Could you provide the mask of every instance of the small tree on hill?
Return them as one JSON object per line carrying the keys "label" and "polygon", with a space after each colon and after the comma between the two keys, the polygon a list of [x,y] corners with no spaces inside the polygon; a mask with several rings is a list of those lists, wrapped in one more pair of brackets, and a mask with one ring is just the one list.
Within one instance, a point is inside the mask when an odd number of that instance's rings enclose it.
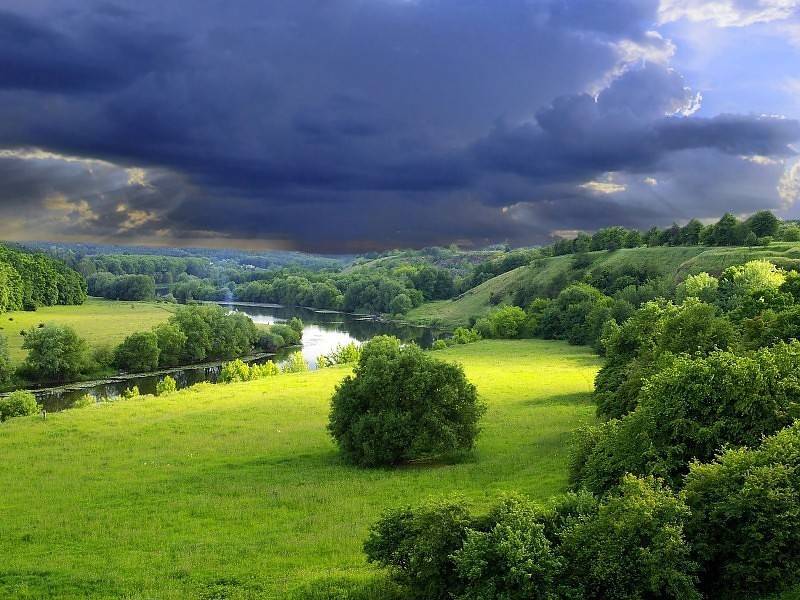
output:
{"label": "small tree on hill", "polygon": [[348,461],[363,466],[391,465],[414,460],[425,459],[471,449],[478,432],[478,422],[485,409],[478,399],[475,387],[467,381],[461,366],[437,360],[414,345],[402,346],[398,339],[388,336],[378,336],[363,346],[355,375],[346,377],[337,388],[333,398],[328,428]]}

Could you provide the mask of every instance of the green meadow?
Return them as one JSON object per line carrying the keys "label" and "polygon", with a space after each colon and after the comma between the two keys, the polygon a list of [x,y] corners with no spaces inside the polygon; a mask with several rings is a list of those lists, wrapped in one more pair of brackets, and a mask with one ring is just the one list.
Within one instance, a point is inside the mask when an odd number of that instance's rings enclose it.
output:
{"label": "green meadow", "polygon": [[168,319],[175,310],[175,305],[166,303],[117,301],[91,298],[81,305],[40,307],[35,311],[16,311],[0,314],[0,334],[7,337],[12,360],[16,363],[23,361],[27,352],[21,347],[24,340],[21,331],[44,324],[51,324],[67,325],[75,329],[78,335],[86,339],[91,347],[119,344],[130,333],[149,329],[153,326]]}
{"label": "green meadow", "polygon": [[381,572],[366,563],[360,548],[369,526],[386,508],[454,493],[480,510],[506,491],[525,492],[541,502],[565,489],[569,432],[595,418],[589,394],[600,361],[588,349],[555,342],[524,340],[519,341],[485,341],[436,353],[439,358],[461,362],[488,407],[476,449],[460,462],[416,465],[392,470],[363,470],[343,464],[325,429],[332,390],[349,369],[339,367],[227,386],[205,384],[162,397],[122,401],[38,417],[18,418],[0,426],[0,557],[0,598],[369,598],[392,597]]}

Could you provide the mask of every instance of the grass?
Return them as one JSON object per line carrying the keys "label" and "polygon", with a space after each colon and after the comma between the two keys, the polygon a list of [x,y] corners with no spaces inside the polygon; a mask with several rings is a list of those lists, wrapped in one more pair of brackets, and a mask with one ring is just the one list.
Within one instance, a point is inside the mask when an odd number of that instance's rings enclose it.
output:
{"label": "grass", "polygon": [[153,326],[168,319],[175,309],[173,305],[164,303],[115,301],[91,298],[82,305],[43,307],[34,312],[17,311],[0,314],[0,335],[6,335],[12,360],[16,363],[23,361],[27,352],[21,348],[24,339],[19,331],[39,326],[40,323],[67,325],[75,329],[78,335],[86,339],[91,347],[119,344],[128,334],[138,331],[148,330]]}
{"label": "grass", "polygon": [[[784,268],[800,269],[800,243],[776,242],[764,247],[663,247],[623,249],[612,252],[602,251],[589,253],[594,259],[590,269],[605,267],[614,269],[629,265],[643,266],[674,276],[677,282],[689,275],[704,271],[717,275],[728,267],[756,259],[766,259]],[[471,319],[483,316],[493,309],[490,299],[493,295],[498,303],[508,303],[512,301],[514,291],[521,288],[547,289],[550,284],[560,278],[563,282],[569,280],[574,273],[572,268],[574,254],[535,260],[531,265],[519,268],[491,279],[452,300],[430,302],[411,310],[406,316],[409,321],[421,323],[434,323],[451,328],[469,324]]]}
{"label": "grass", "polygon": [[565,489],[568,432],[594,419],[589,394],[599,362],[587,349],[538,340],[515,341],[487,341],[437,352],[440,358],[460,361],[489,407],[475,452],[463,462],[383,470],[362,470],[343,464],[325,430],[331,392],[348,370],[340,367],[228,386],[203,385],[164,397],[126,401],[49,415],[46,421],[36,417],[16,419],[0,426],[0,524],[0,598],[395,598],[378,570],[366,564],[360,549],[368,527],[385,508],[455,492],[480,510],[505,491],[522,491],[541,501]]}

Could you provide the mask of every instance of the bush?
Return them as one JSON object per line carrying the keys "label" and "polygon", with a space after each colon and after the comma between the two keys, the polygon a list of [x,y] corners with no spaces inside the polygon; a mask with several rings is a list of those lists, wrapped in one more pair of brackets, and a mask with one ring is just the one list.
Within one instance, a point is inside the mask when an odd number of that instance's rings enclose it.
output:
{"label": "bush", "polygon": [[42,380],[61,381],[75,377],[89,370],[91,366],[91,359],[88,345],[83,339],[78,337],[74,330],[68,327],[55,325],[47,325],[43,328],[32,329],[26,332],[22,348],[28,350],[28,355],[22,366],[22,372],[28,376]]}
{"label": "bush", "polygon": [[31,392],[21,390],[17,390],[0,399],[0,422],[16,417],[33,415],[38,413],[40,409],[35,397]]}
{"label": "bush", "polygon": [[282,367],[282,371],[285,373],[298,373],[308,371],[308,364],[300,351],[291,354]]}
{"label": "bush", "polygon": [[729,449],[710,464],[693,463],[687,476],[683,495],[692,512],[687,528],[695,553],[701,564],[704,588],[709,596],[723,598],[747,597],[775,592],[800,582],[800,421],[781,431],[753,449]]}
{"label": "bush", "polygon": [[329,429],[347,460],[363,466],[389,465],[472,449],[478,430],[478,422],[485,409],[478,399],[475,387],[468,382],[461,367],[438,360],[420,350],[416,345],[402,346],[396,338],[379,335],[364,345],[355,375],[346,377],[337,388],[332,400]]}
{"label": "bush", "polygon": [[445,339],[438,339],[433,342],[431,349],[433,351],[437,351],[446,349],[450,346]]}
{"label": "bush", "polygon": [[757,444],[763,436],[772,434],[791,423],[800,406],[800,342],[763,349],[751,356],[737,356],[729,352],[715,352],[704,358],[678,357],[667,367],[650,377],[642,389],[638,407],[599,435],[596,444],[587,457],[577,481],[596,493],[602,493],[612,488],[624,473],[660,476],[677,485],[692,460],[709,461],[725,445],[741,446]]}
{"label": "bush", "polygon": [[87,393],[76,399],[69,407],[73,409],[84,408],[97,404],[97,399],[91,395]]}
{"label": "bush", "polygon": [[148,372],[158,368],[160,351],[156,332],[137,332],[128,336],[117,348],[114,355],[114,364],[120,369],[130,372]]}
{"label": "bush", "polygon": [[409,507],[387,511],[377,523],[371,527],[364,548],[368,561],[390,569],[393,578],[410,588],[414,597],[435,600],[451,598],[460,588],[460,580],[451,555],[462,547],[468,528],[473,525],[474,521],[462,503],[455,501],[437,501],[413,509]]}
{"label": "bush", "polygon": [[479,333],[487,337],[506,339],[510,339],[518,337],[527,319],[527,316],[523,309],[517,306],[505,306],[494,311],[486,318],[488,322],[488,332],[484,326],[484,330]]}
{"label": "bush", "polygon": [[361,352],[360,345],[355,342],[351,342],[344,345],[337,345],[336,348],[326,355],[322,355],[317,358],[317,364],[318,368],[324,368],[330,366],[341,364],[346,364],[357,363],[360,357]]}
{"label": "bush", "polygon": [[157,382],[156,387],[156,395],[159,396],[177,391],[177,383],[175,379],[168,375]]}
{"label": "bush", "polygon": [[530,502],[522,498],[512,497],[504,500],[488,514],[485,530],[467,528],[463,546],[451,555],[459,578],[457,599],[462,600],[548,600],[554,597],[553,591],[563,565],[547,537],[539,514]]}
{"label": "bush", "polygon": [[457,344],[467,344],[476,342],[481,340],[481,336],[479,332],[474,329],[470,329],[463,327],[455,328],[452,339]]}
{"label": "bush", "polygon": [[133,399],[141,396],[138,386],[134,386],[124,389],[120,396],[124,399]]}
{"label": "bush", "polygon": [[218,383],[228,383],[248,381],[252,378],[251,370],[248,364],[239,359],[234,360],[223,364],[218,375],[217,380]]}
{"label": "bush", "polygon": [[595,516],[574,520],[566,526],[561,534],[560,551],[566,564],[562,582],[574,592],[567,597],[604,600],[650,598],[688,600],[701,598],[695,586],[697,566],[691,559],[689,546],[684,538],[683,526],[690,513],[685,505],[668,490],[652,478],[641,479],[626,475],[617,491],[601,503]]}
{"label": "bush", "polygon": [[255,363],[250,365],[250,379],[258,379],[278,375],[280,370],[274,362],[270,360],[261,364]]}

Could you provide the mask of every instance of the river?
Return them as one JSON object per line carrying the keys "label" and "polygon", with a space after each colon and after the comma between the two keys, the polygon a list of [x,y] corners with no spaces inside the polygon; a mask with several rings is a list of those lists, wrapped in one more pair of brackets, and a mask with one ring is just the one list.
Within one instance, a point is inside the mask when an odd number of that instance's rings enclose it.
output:
{"label": "river", "polygon": [[[273,359],[280,364],[293,352],[301,351],[310,369],[315,369],[317,359],[320,355],[327,354],[337,346],[352,342],[361,343],[377,335],[386,334],[393,335],[406,342],[414,342],[427,349],[439,335],[429,328],[377,320],[367,315],[354,315],[325,311],[317,311],[305,308],[241,303],[230,303],[222,305],[229,310],[247,314],[256,324],[268,324],[284,322],[298,316],[304,323],[302,347],[284,349],[276,355],[258,355],[246,358],[247,362],[262,362]],[[220,363],[207,363],[139,375],[114,377],[106,380],[71,384],[55,388],[49,388],[34,391],[40,404],[50,413],[68,408],[79,398],[88,394],[99,400],[115,399],[126,389],[136,385],[142,394],[151,394],[155,392],[157,382],[168,374],[176,379],[179,389],[201,382],[215,382],[220,371]]]}

